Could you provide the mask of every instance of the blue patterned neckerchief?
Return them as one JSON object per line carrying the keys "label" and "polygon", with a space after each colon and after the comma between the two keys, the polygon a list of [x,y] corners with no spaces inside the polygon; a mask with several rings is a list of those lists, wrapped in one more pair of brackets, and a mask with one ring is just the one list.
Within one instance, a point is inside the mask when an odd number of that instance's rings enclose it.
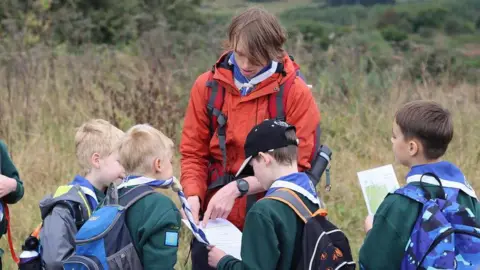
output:
{"label": "blue patterned neckerchief", "polygon": [[256,85],[268,78],[275,73],[279,62],[272,61],[255,75],[250,79],[246,78],[241,72],[235,60],[234,53],[232,53],[229,59],[229,64],[233,65],[233,73],[235,85],[239,89],[241,96],[245,96],[249,94],[254,89]]}

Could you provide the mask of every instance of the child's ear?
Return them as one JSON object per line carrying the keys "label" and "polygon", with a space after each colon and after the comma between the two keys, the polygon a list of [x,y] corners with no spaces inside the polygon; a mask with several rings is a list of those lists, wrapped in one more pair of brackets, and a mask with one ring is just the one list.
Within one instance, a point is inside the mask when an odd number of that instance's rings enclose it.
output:
{"label": "child's ear", "polygon": [[91,157],[91,162],[94,168],[99,169],[100,165],[100,155],[97,153],[93,153]]}
{"label": "child's ear", "polygon": [[263,162],[266,163],[264,164],[268,166],[271,162],[271,157],[269,155],[262,152],[261,153],[260,151],[259,156]]}
{"label": "child's ear", "polygon": [[155,158],[154,161],[154,170],[156,173],[161,172],[162,168],[161,167],[161,160],[159,158]]}
{"label": "child's ear", "polygon": [[415,140],[411,140],[410,139],[408,148],[409,154],[410,156],[414,156],[417,155],[420,150],[420,144]]}

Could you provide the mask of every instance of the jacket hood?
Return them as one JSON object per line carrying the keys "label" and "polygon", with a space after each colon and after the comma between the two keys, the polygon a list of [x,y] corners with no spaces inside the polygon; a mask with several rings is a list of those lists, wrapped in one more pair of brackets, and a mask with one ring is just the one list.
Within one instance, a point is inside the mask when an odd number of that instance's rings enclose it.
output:
{"label": "jacket hood", "polygon": [[[41,213],[42,220],[50,213],[59,201],[64,201],[66,200],[76,202],[83,205],[85,204],[85,202],[80,195],[79,192],[83,194],[83,192],[77,184],[73,186],[62,186],[58,187],[54,195],[47,195],[40,201],[39,205]],[[62,194],[61,192],[65,190],[68,189],[68,191]]]}

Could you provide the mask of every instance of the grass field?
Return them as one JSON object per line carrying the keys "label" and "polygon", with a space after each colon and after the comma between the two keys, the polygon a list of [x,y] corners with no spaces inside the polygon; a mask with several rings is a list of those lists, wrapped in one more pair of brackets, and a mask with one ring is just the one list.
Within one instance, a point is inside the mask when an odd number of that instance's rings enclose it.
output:
{"label": "grass field", "polygon": [[[75,128],[87,119],[99,117],[110,120],[124,130],[134,124],[147,122],[171,135],[177,146],[190,87],[197,76],[211,66],[218,52],[206,43],[204,49],[191,52],[180,60],[170,55],[168,39],[161,36],[141,45],[143,50],[135,56],[108,49],[92,48],[79,55],[68,54],[63,51],[40,46],[28,51],[13,50],[0,56],[9,61],[0,67],[0,139],[6,140],[25,186],[25,197],[11,208],[13,238],[18,254],[23,240],[40,221],[38,202],[47,194],[53,192],[58,185],[69,182],[78,170],[75,159],[73,139]],[[461,167],[477,193],[480,189],[480,175],[477,171],[480,161],[480,86],[450,81],[448,76],[434,82],[426,74],[423,81],[410,81],[401,76],[404,67],[400,66],[385,74],[359,72],[351,54],[347,54],[322,70],[308,71],[308,79],[314,86],[312,90],[322,115],[322,141],[333,150],[331,176],[333,188],[329,193],[324,190],[324,179],[318,186],[319,193],[328,208],[330,219],[347,234],[356,260],[364,237],[363,224],[367,211],[356,173],[362,170],[394,162],[390,140],[393,113],[400,105],[409,100],[418,99],[433,99],[447,106],[453,113],[456,134],[445,158]],[[176,269],[190,269],[187,258],[190,235],[183,228]],[[292,46],[291,51],[300,65],[317,61],[308,53]],[[0,246],[5,250],[4,269],[14,269],[4,236]],[[403,185],[406,169],[394,164],[398,179]],[[178,153],[175,158],[176,177],[180,177]],[[287,1],[273,8],[282,9],[281,5],[295,5],[296,1]],[[172,191],[165,192],[178,203]],[[211,44],[220,44],[212,39]]]}

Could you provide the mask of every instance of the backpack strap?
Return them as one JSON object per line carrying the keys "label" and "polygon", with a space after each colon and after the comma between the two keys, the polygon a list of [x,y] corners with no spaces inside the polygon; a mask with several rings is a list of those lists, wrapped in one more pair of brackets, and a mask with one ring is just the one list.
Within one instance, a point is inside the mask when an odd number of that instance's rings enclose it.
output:
{"label": "backpack strap", "polygon": [[119,197],[119,205],[123,206],[125,210],[132,206],[133,204],[147,195],[148,195],[155,192],[153,188],[147,185],[139,185],[127,191],[126,193]]}
{"label": "backpack strap", "polygon": [[267,199],[271,199],[283,202],[287,205],[306,223],[313,215],[312,213],[305,204],[298,196],[295,192],[285,188],[282,188],[275,191],[271,194],[264,198]]}
{"label": "backpack strap", "polygon": [[428,200],[425,198],[423,190],[418,187],[411,185],[407,185],[403,187],[398,189],[394,192],[394,194],[398,194],[409,198],[422,204],[425,204]]}
{"label": "backpack strap", "polygon": [[74,220],[77,230],[79,230],[88,219],[84,217],[83,212],[82,206],[80,203],[71,201],[69,200],[60,200],[55,203],[55,205],[61,205],[67,208]]}
{"label": "backpack strap", "polygon": [[275,120],[286,121],[286,115],[285,111],[287,98],[291,87],[295,80],[296,76],[292,76],[287,79],[284,83],[279,86],[279,89],[276,93],[269,95],[268,108],[270,118]]}
{"label": "backpack strap", "polygon": [[[426,173],[421,176],[420,181],[420,187],[409,184],[402,188],[396,190],[393,194],[397,194],[405,196],[422,204],[424,204],[433,198],[437,198],[445,200],[447,198],[446,193],[439,178],[435,174],[431,173]],[[432,194],[425,188],[424,183],[422,180],[424,176],[432,177],[439,182],[439,186],[436,193],[435,191],[432,198]],[[458,192],[453,192],[448,199],[453,202],[455,202],[458,196]]]}
{"label": "backpack strap", "polygon": [[223,166],[224,172],[226,169],[226,127],[227,117],[222,111],[225,95],[225,88],[219,85],[217,81],[213,79],[213,71],[212,71],[206,85],[209,89],[209,97],[207,107],[207,112],[209,116],[210,122],[209,129],[210,127],[210,136],[212,137],[218,127],[219,146],[221,150],[223,158]]}
{"label": "backpack strap", "polygon": [[[85,194],[83,190],[78,186],[69,186],[59,186],[53,196],[53,198],[57,200],[54,202],[54,206],[61,205],[67,209],[70,213],[74,220],[75,224],[78,230],[86,222],[91,215],[92,211],[89,204]],[[71,196],[76,196],[81,199],[82,203],[75,201],[71,200]],[[42,217],[42,221],[43,219],[46,217]]]}

